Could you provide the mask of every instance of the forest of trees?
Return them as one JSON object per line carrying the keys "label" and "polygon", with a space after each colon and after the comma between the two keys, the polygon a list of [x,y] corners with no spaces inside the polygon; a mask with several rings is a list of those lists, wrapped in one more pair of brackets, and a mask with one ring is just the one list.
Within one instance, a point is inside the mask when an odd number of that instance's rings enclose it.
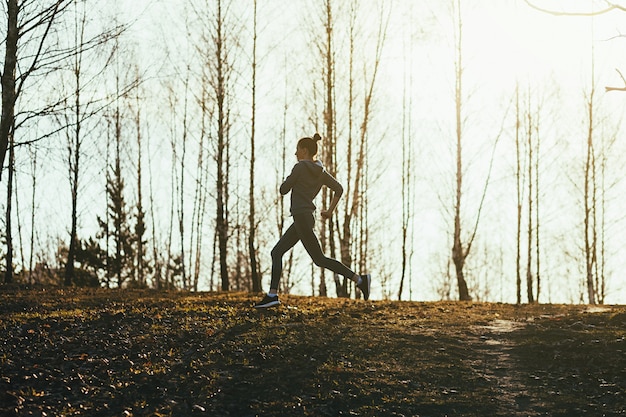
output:
{"label": "forest of trees", "polygon": [[[292,167],[297,139],[319,132],[323,137],[319,159],[344,186],[344,194],[332,220],[318,223],[323,250],[356,270],[373,273],[373,298],[482,300],[512,302],[625,302],[620,237],[624,230],[621,154],[624,150],[621,64],[612,53],[619,44],[600,31],[596,22],[623,12],[614,8],[572,13],[542,9],[540,1],[507,0],[488,16],[481,2],[398,2],[382,0],[305,0],[286,3],[276,0],[106,1],[106,5],[92,0],[7,0],[2,6],[2,118],[0,122],[0,152],[3,219],[0,250],[4,283],[258,292],[268,287],[271,247],[289,224],[288,200],[280,197],[277,188]],[[546,46],[585,41],[567,49],[577,67],[560,74],[558,67],[535,77],[507,71],[507,51],[486,44],[502,34],[480,32],[481,24],[521,13],[558,33]],[[300,247],[286,255],[281,292],[358,298],[350,281],[313,266]],[[317,207],[329,205],[332,195],[324,189]]]}

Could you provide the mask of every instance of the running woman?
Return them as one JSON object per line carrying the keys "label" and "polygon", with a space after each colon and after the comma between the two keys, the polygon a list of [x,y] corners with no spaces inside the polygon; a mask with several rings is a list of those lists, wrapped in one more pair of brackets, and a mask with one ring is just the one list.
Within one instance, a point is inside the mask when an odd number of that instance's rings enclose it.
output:
{"label": "running woman", "polygon": [[282,256],[300,240],[315,264],[330,270],[352,280],[361,291],[365,300],[369,300],[371,279],[369,274],[359,275],[337,260],[326,257],[322,252],[319,241],[314,232],[315,214],[316,207],[313,202],[323,185],[329,187],[334,193],[329,208],[320,213],[323,219],[330,219],[338,203],[343,192],[343,188],[339,182],[325,170],[320,161],[314,159],[318,151],[317,142],[321,140],[320,135],[316,133],[313,138],[305,137],[298,141],[295,155],[298,161],[293,168],[291,173],[280,186],[280,195],[285,195],[291,191],[291,206],[290,211],[293,218],[293,223],[286,231],[271,251],[272,267],[270,289],[261,301],[253,307],[258,308],[266,308],[280,305],[278,294],[279,282],[282,271]]}

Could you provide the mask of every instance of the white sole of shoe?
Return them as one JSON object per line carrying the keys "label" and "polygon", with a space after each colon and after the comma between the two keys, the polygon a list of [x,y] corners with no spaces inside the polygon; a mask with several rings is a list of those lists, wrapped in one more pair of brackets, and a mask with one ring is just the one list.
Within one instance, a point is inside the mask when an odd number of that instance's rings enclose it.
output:
{"label": "white sole of shoe", "polygon": [[269,308],[275,306],[280,305],[280,301],[276,300],[277,301],[272,301],[268,303],[264,304],[257,305],[253,306],[258,309],[265,308]]}
{"label": "white sole of shoe", "polygon": [[369,299],[371,283],[371,276],[370,274],[366,274],[361,276],[367,280],[366,286],[367,290],[367,292],[368,292],[366,300],[368,300]]}

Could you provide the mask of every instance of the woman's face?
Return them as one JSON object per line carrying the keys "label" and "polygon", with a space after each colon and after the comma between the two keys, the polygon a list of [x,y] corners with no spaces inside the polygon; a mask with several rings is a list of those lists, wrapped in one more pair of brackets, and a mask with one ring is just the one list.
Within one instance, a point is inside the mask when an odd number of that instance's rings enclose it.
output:
{"label": "woman's face", "polygon": [[297,158],[298,162],[299,161],[307,159],[310,159],[310,156],[307,148],[303,147],[297,147],[295,154]]}

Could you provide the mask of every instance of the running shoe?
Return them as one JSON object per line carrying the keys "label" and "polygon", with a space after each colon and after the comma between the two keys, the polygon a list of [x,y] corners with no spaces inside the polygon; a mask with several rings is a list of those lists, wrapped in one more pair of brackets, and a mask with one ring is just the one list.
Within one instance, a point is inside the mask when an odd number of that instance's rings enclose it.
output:
{"label": "running shoe", "polygon": [[273,307],[281,304],[277,295],[272,297],[266,294],[262,300],[258,303],[253,306],[256,308],[266,308]]}
{"label": "running shoe", "polygon": [[357,288],[359,288],[363,294],[364,300],[368,300],[370,295],[371,275],[369,274],[365,274],[367,275],[360,275],[361,280],[361,284],[357,284]]}

